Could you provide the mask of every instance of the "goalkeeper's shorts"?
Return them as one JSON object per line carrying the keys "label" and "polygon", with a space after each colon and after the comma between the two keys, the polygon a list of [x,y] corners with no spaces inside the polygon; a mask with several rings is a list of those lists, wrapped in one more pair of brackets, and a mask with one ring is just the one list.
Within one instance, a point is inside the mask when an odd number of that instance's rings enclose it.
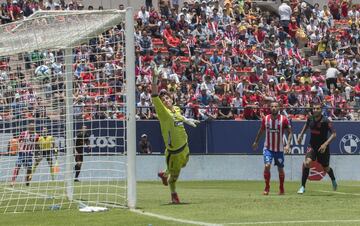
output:
{"label": "goalkeeper's shorts", "polygon": [[52,158],[52,151],[50,150],[38,150],[36,151],[35,152],[35,159],[40,160],[44,158],[48,159]]}
{"label": "goalkeeper's shorts", "polygon": [[184,146],[179,149],[175,151],[166,150],[165,153],[166,160],[167,166],[167,173],[174,175],[179,175],[181,168],[185,167],[189,159],[189,149],[188,144],[185,144]]}

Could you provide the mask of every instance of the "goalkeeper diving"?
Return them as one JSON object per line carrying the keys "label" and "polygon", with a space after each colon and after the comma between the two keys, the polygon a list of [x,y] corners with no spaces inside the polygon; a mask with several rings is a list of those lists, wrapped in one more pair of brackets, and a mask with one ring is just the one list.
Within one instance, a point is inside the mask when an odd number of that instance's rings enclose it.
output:
{"label": "goalkeeper diving", "polygon": [[151,64],[152,72],[152,99],[158,119],[160,123],[161,131],[164,141],[166,150],[165,151],[166,163],[167,167],[166,171],[159,172],[158,175],[162,180],[162,182],[165,186],[169,185],[171,193],[171,202],[174,204],[179,204],[180,202],[176,189],[176,182],[180,174],[181,169],[186,166],[189,159],[188,137],[183,123],[185,123],[195,128],[199,122],[198,120],[190,119],[183,116],[179,107],[173,105],[173,101],[169,93],[165,90],[158,91],[158,80],[161,70],[153,61]]}

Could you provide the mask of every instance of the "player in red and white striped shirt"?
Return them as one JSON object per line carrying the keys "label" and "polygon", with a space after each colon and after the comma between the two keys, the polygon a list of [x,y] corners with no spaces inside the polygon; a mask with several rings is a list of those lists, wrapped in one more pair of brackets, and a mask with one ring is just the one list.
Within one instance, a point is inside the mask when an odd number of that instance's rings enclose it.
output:
{"label": "player in red and white striped shirt", "polygon": [[[290,146],[292,138],[292,130],[289,121],[286,116],[279,114],[280,107],[278,102],[272,102],[270,108],[272,113],[262,118],[262,123],[254,142],[252,146],[255,151],[257,149],[259,140],[265,132],[266,134],[263,152],[264,160],[265,165],[264,170],[265,188],[263,194],[268,196],[270,188],[270,170],[273,158],[278,168],[280,185],[279,190],[280,188],[279,195],[284,195],[284,181],[285,177],[284,166],[284,152],[289,154],[291,150]],[[284,148],[283,139],[283,135],[286,129],[288,136],[288,143]]]}
{"label": "player in red and white striped shirt", "polygon": [[20,146],[18,154],[18,159],[17,159],[15,168],[13,172],[12,181],[12,185],[14,185],[15,184],[16,178],[20,170],[21,166],[22,166],[27,169],[26,170],[26,186],[29,186],[29,181],[31,180],[32,166],[32,159],[36,146],[36,144],[39,138],[39,135],[35,133],[35,127],[33,123],[28,124],[28,130],[24,131],[20,134],[19,143]]}

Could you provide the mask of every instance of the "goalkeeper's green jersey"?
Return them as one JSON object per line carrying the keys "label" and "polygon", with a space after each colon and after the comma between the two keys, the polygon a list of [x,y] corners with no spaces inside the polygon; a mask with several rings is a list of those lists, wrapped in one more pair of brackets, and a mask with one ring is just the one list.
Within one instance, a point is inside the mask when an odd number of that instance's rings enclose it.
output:
{"label": "goalkeeper's green jersey", "polygon": [[153,104],[154,104],[157,115],[160,122],[161,130],[165,145],[167,150],[176,150],[180,148],[186,144],[188,139],[186,131],[183,124],[183,118],[181,115],[181,111],[179,107],[174,106],[174,112],[170,111],[162,102],[158,95],[152,98]]}

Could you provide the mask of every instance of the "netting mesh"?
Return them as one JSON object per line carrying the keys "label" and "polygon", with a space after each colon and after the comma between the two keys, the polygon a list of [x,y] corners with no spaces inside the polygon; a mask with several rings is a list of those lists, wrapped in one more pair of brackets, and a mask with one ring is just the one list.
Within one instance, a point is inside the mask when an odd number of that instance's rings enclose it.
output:
{"label": "netting mesh", "polygon": [[111,11],[72,11],[68,12],[58,11],[37,11],[27,19],[2,26],[0,26],[0,52],[2,55],[6,55],[33,50],[35,45],[37,49],[62,48],[78,44],[84,42],[90,37],[100,32],[105,28],[116,23],[121,20],[121,14],[116,11],[109,10]]}
{"label": "netting mesh", "polygon": [[[114,11],[90,12],[37,12],[26,20],[0,27],[0,208],[0,212],[19,212],[66,208],[88,205],[105,206],[126,206],[126,163],[124,154],[125,148],[125,133],[126,125],[124,121],[125,111],[124,75],[125,69],[124,12]],[[74,145],[69,146],[69,138]],[[73,200],[68,199],[72,196]]]}

